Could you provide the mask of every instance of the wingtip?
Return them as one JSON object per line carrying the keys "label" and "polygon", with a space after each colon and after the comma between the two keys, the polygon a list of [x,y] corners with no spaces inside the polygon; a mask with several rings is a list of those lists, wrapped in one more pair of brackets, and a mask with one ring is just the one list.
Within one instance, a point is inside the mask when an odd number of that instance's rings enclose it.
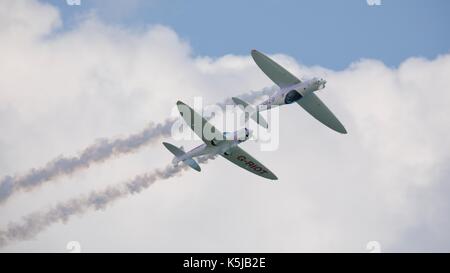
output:
{"label": "wingtip", "polygon": [[343,134],[347,134],[348,133],[346,129],[343,127],[342,128],[342,129],[338,131],[339,133]]}
{"label": "wingtip", "polygon": [[267,176],[263,176],[266,178],[270,180],[278,180],[278,178],[274,173],[270,172],[265,175]]}
{"label": "wingtip", "polygon": [[338,121],[337,118],[335,124],[331,125],[328,125],[326,124],[328,127],[341,134],[347,134],[347,130],[346,129],[340,121],[339,123],[339,119]]}
{"label": "wingtip", "polygon": [[254,56],[262,53],[258,51],[259,50],[253,49],[251,51],[251,55],[254,57],[256,57]]}
{"label": "wingtip", "polygon": [[167,148],[166,149],[170,150],[170,148],[172,145],[170,143],[166,142],[162,142],[163,146]]}

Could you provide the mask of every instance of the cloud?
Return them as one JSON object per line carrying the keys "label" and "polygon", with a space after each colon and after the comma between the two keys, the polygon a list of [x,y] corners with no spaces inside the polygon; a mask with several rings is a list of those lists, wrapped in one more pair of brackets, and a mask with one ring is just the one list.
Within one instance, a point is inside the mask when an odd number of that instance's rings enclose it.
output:
{"label": "cloud", "polygon": [[[21,191],[30,191],[39,187],[45,183],[63,176],[71,175],[78,171],[84,170],[96,163],[102,163],[116,156],[132,153],[143,147],[164,137],[166,138],[170,137],[173,129],[176,125],[176,119],[169,118],[162,122],[157,124],[151,123],[139,132],[130,135],[124,138],[112,139],[100,139],[87,147],[76,156],[60,156],[46,163],[44,167],[34,168],[21,175],[12,176],[8,175],[0,179],[0,205],[13,195]],[[259,91],[252,91],[239,95],[244,99],[250,103],[254,102],[264,96],[272,93],[274,88],[266,88]],[[215,104],[225,111],[227,105],[234,105],[230,97],[223,101]],[[183,124],[183,120],[179,120],[179,124]]]}
{"label": "cloud", "polygon": [[[46,211],[37,211],[24,217],[22,223],[10,223],[5,231],[0,231],[0,247],[3,247],[12,242],[19,240],[26,240],[34,237],[54,223],[62,222],[66,222],[75,215],[80,215],[85,213],[90,210],[100,210],[104,208],[117,200],[140,192],[159,180],[165,180],[181,174],[184,170],[188,169],[187,165],[182,165],[174,166],[171,164],[163,169],[157,169],[151,172],[136,176],[135,178],[127,182],[115,185],[99,191],[91,192],[88,196],[84,196],[72,199],[68,201],[59,203],[52,208]],[[214,159],[215,155],[209,155],[198,158],[197,162],[200,164],[206,164],[210,159]]]}
{"label": "cloud", "polygon": [[[255,143],[245,143],[243,147],[277,174],[279,181],[270,183],[236,168],[220,158],[209,164],[198,174],[188,173],[184,176],[170,179],[170,183],[157,183],[149,190],[112,206],[101,213],[89,213],[60,225],[54,225],[31,240],[8,245],[3,251],[43,250],[52,251],[63,250],[66,242],[75,238],[83,243],[83,250],[99,251],[366,251],[366,242],[379,240],[383,251],[436,249],[449,251],[448,221],[441,221],[449,214],[448,189],[443,181],[447,181],[450,138],[449,92],[450,54],[444,54],[432,60],[412,57],[393,69],[376,60],[357,60],[342,72],[319,67],[306,67],[283,53],[272,56],[296,75],[326,77],[328,86],[318,94],[337,115],[350,133],[344,136],[335,133],[319,123],[294,104],[280,110],[280,146],[278,151],[260,152]],[[149,121],[158,122],[168,117],[175,102],[179,99],[189,103],[194,96],[202,96],[208,104],[250,90],[259,90],[273,85],[248,56],[229,55],[218,58],[193,55],[190,46],[168,27],[157,25],[140,30],[110,25],[96,18],[95,14],[84,17],[68,30],[62,28],[58,10],[52,6],[33,1],[2,1],[0,5],[0,91],[0,151],[0,176],[22,174],[32,166],[42,166],[49,159],[61,154],[75,154],[91,144],[92,140],[141,130]],[[57,179],[63,182],[17,196],[0,209],[2,227],[38,208],[45,208],[79,194],[102,189],[110,182],[125,179],[167,163],[171,157],[162,147],[155,146],[70,177]]]}

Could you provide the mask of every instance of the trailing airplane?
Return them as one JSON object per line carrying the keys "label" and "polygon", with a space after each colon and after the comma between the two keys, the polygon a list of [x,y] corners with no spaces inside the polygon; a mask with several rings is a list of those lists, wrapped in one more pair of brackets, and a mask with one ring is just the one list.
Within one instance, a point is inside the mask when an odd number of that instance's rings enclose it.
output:
{"label": "trailing airplane", "polygon": [[320,78],[315,78],[305,81],[301,81],[284,68],[262,53],[256,50],[252,50],[251,54],[255,62],[264,73],[276,84],[281,88],[267,100],[255,107],[236,97],[232,98],[235,104],[243,106],[250,118],[263,127],[268,128],[268,124],[260,114],[261,111],[267,110],[275,106],[279,106],[287,104],[291,104],[295,102],[320,122],[339,133],[346,134],[347,132],[342,124],[328,108],[317,96],[314,92],[321,89],[325,88],[326,80]]}
{"label": "trailing airplane", "polygon": [[241,143],[249,139],[251,135],[251,130],[245,128],[232,132],[226,132],[222,133],[212,125],[204,118],[197,113],[190,107],[179,100],[177,106],[181,116],[194,132],[202,139],[204,143],[187,152],[184,151],[182,147],[179,148],[167,142],[163,142],[163,145],[175,156],[172,162],[175,166],[180,162],[185,163],[193,169],[200,172],[201,168],[193,157],[208,155],[220,155],[236,165],[248,171],[265,178],[273,180],[279,179],[267,168],[238,146]]}

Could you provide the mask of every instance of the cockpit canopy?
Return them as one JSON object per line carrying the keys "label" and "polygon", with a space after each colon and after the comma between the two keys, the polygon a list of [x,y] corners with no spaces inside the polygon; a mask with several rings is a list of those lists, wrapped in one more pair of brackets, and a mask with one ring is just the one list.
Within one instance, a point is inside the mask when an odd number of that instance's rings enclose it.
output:
{"label": "cockpit canopy", "polygon": [[224,140],[235,141],[242,142],[247,140],[250,138],[251,134],[252,133],[250,129],[246,128],[243,128],[234,132],[224,132],[223,134]]}

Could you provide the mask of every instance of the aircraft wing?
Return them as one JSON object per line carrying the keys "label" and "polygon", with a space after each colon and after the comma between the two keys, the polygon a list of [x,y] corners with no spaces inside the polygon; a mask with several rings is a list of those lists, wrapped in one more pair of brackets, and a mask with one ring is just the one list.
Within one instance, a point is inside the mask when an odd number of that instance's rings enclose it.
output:
{"label": "aircraft wing", "polygon": [[264,73],[275,83],[281,88],[293,85],[302,82],[288,71],[274,61],[262,53],[256,50],[251,50],[251,54],[255,62]]}
{"label": "aircraft wing", "polygon": [[277,176],[272,173],[272,172],[246,152],[238,146],[235,146],[227,151],[228,155],[222,154],[222,156],[231,162],[244,169],[255,174],[265,178],[273,180],[278,180]]}
{"label": "aircraft wing", "polygon": [[315,118],[322,123],[332,129],[340,133],[344,134],[348,133],[344,127],[331,111],[328,108],[314,93],[311,93],[306,96],[296,101],[299,105]]}
{"label": "aircraft wing", "polygon": [[190,107],[184,103],[178,100],[177,105],[178,109],[180,112],[180,114],[193,131],[208,145],[212,145],[211,141],[215,139],[220,141],[223,140],[223,135],[221,131],[217,129],[204,118],[196,112]]}

